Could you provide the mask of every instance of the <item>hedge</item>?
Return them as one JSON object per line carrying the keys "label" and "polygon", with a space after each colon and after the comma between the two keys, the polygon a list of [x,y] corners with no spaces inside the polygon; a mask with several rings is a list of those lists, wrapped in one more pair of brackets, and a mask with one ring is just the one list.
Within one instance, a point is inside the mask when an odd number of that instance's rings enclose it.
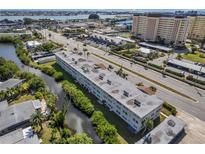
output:
{"label": "hedge", "polygon": [[102,112],[98,111],[95,111],[92,116],[91,119],[91,121],[98,135],[104,143],[109,144],[118,144],[119,142],[118,138],[117,129],[111,124],[106,120]]}
{"label": "hedge", "polygon": [[175,107],[166,102],[164,102],[163,105],[163,107],[167,109],[167,110],[171,112],[171,114],[175,116],[177,113],[177,111]]}
{"label": "hedge", "polygon": [[62,86],[67,95],[69,95],[71,97],[72,101],[73,104],[83,112],[89,116],[91,116],[94,111],[94,107],[93,104],[92,104],[90,99],[84,95],[84,93],[73,84],[67,81],[63,81],[63,82]]}

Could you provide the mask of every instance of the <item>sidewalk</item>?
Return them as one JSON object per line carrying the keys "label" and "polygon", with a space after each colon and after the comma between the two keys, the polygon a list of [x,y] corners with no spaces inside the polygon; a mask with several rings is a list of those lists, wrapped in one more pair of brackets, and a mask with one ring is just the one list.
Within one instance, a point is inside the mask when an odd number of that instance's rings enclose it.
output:
{"label": "sidewalk", "polygon": [[187,125],[187,127],[185,129],[186,133],[187,133],[185,137],[180,141],[180,144],[205,144],[205,122],[204,122],[193,116],[183,111],[179,110],[178,109],[177,117],[183,120]]}

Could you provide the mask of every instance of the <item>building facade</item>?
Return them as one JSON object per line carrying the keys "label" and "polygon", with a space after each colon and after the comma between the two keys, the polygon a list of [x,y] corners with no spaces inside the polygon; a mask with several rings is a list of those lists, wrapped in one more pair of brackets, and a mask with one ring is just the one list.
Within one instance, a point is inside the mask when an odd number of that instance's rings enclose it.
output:
{"label": "building facade", "polygon": [[173,17],[157,15],[135,15],[134,14],[133,19],[132,33],[134,33],[137,37],[147,41],[154,42],[158,42],[166,44],[171,44],[175,46],[183,46],[187,38],[189,29],[190,27],[190,20],[186,17]]}
{"label": "building facade", "polygon": [[97,67],[98,65],[92,61],[87,59],[83,56],[70,52],[57,52],[56,55],[56,60],[58,64],[74,78],[75,78],[78,83],[87,89],[92,94],[97,97],[98,101],[106,106],[120,117],[126,122],[127,122],[132,129],[136,132],[140,131],[143,127],[143,121],[147,118],[155,119],[159,116],[163,101],[159,99],[155,96],[150,96],[144,93],[138,89],[128,81],[116,75],[115,73],[111,72],[105,68],[101,67]]}
{"label": "building facade", "polygon": [[205,16],[190,16],[187,18],[189,18],[191,23],[190,30],[188,36],[188,38],[199,41],[203,41],[201,40],[205,39]]}

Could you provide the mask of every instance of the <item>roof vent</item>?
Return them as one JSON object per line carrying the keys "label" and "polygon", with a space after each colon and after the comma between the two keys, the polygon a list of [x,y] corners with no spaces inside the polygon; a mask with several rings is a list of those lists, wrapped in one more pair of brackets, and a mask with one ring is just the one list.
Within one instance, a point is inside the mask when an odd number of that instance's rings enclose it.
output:
{"label": "roof vent", "polygon": [[129,97],[129,92],[128,92],[125,90],[124,89],[123,95],[127,97]]}
{"label": "roof vent", "polygon": [[107,80],[107,82],[110,86],[111,85],[111,81],[109,80]]}
{"label": "roof vent", "polygon": [[103,79],[105,75],[106,74],[101,73],[99,76],[99,79],[103,80]]}
{"label": "roof vent", "polygon": [[167,123],[170,127],[174,127],[175,126],[175,122],[172,120],[168,120]]}
{"label": "roof vent", "polygon": [[167,135],[170,136],[175,136],[175,135],[172,129],[168,129],[166,132]]}
{"label": "roof vent", "polygon": [[139,107],[141,106],[141,102],[139,102],[139,101],[135,99],[134,102],[135,105]]}

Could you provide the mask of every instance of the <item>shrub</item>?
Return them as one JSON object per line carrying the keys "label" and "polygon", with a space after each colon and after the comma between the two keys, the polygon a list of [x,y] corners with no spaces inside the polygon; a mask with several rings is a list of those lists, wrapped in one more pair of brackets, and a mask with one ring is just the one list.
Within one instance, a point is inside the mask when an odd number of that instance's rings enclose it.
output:
{"label": "shrub", "polygon": [[63,80],[63,73],[61,72],[55,72],[53,75],[53,76],[58,83],[60,81]]}
{"label": "shrub", "polygon": [[119,143],[119,141],[117,137],[117,132],[116,128],[107,121],[104,116],[102,112],[98,111],[95,111],[92,116],[91,119],[92,123],[95,127],[95,129],[98,135],[104,143],[109,144],[115,144]]}
{"label": "shrub", "polygon": [[94,111],[94,107],[91,102],[89,98],[84,95],[82,91],[77,88],[74,84],[67,82],[69,81],[64,81],[63,84],[63,88],[67,95],[72,99],[72,103],[83,112],[87,114],[89,116],[91,116]]}
{"label": "shrub", "polygon": [[167,110],[171,112],[171,114],[175,116],[177,113],[177,111],[175,107],[166,102],[164,102],[163,105],[163,107],[167,109]]}

